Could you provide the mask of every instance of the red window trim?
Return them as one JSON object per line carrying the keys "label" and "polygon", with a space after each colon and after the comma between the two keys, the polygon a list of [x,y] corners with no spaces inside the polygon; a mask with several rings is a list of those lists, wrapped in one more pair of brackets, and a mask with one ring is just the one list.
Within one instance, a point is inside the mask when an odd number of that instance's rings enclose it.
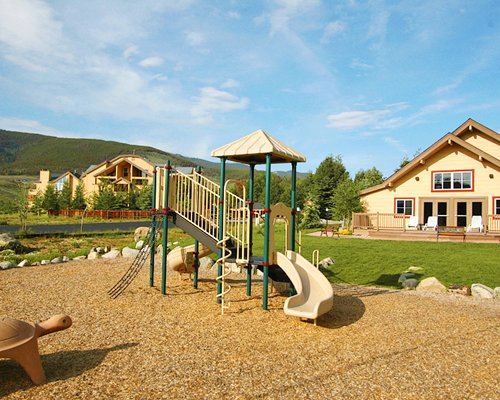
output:
{"label": "red window trim", "polygon": [[493,196],[492,199],[492,211],[493,219],[500,219],[500,214],[496,214],[495,211],[496,211],[496,207],[495,204],[496,200],[500,200],[500,196]]}
{"label": "red window trim", "polygon": [[412,216],[414,216],[415,215],[416,199],[415,197],[395,197],[394,200],[394,218],[408,218],[411,216],[409,215],[402,215],[397,213],[397,200],[411,200],[413,201],[413,205]]}
{"label": "red window trim", "polygon": [[[431,171],[431,192],[439,193],[454,192],[464,193],[465,192],[474,192],[475,186],[475,170],[473,169],[465,169],[461,170],[439,170]],[[437,173],[446,173],[449,172],[471,172],[471,189],[465,189],[467,190],[459,189],[448,189],[442,190],[438,189],[434,189],[434,174]]]}

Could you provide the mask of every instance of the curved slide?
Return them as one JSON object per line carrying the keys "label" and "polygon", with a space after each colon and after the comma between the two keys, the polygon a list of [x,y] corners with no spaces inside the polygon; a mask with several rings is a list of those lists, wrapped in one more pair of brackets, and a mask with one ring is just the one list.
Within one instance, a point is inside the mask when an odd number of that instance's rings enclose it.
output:
{"label": "curved slide", "polygon": [[315,319],[331,310],[333,306],[333,290],[331,284],[321,272],[312,264],[298,253],[288,250],[285,254],[277,252],[277,263],[288,276],[294,285],[297,294],[288,298],[285,302],[284,307],[284,311],[287,315],[310,319]]}

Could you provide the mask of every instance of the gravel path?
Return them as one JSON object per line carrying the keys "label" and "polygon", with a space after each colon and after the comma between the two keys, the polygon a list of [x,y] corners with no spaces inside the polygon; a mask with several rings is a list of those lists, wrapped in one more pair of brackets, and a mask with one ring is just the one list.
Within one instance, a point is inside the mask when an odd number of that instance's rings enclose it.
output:
{"label": "gravel path", "polygon": [[246,300],[243,276],[234,274],[230,308],[223,317],[214,301],[215,282],[209,272],[204,272],[197,291],[188,280],[181,280],[175,275],[168,275],[168,296],[162,297],[157,288],[148,288],[148,272],[146,267],[122,296],[111,301],[106,293],[128,267],[130,260],[109,260],[78,261],[62,264],[0,271],[0,315],[31,321],[43,320],[54,314],[68,313],[75,321],[70,329],[40,338],[39,346],[48,380],[46,385],[34,386],[19,366],[11,360],[0,359],[0,397],[7,399],[327,399],[500,399],[499,319],[500,302],[457,297],[450,295],[421,295],[417,293],[335,285],[335,307],[318,321],[318,326],[284,315],[282,309],[285,298],[275,293],[270,294],[270,312],[261,311],[261,283],[255,282],[254,297]]}

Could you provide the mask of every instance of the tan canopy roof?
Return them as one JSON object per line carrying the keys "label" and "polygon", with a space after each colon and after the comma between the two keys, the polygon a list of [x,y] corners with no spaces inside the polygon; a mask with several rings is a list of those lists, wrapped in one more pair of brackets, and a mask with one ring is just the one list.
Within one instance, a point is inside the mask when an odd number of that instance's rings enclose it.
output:
{"label": "tan canopy roof", "polygon": [[274,138],[262,130],[258,130],[242,138],[212,151],[211,156],[220,158],[224,157],[228,160],[248,164],[266,164],[266,154],[271,154],[271,163],[306,162],[306,157]]}

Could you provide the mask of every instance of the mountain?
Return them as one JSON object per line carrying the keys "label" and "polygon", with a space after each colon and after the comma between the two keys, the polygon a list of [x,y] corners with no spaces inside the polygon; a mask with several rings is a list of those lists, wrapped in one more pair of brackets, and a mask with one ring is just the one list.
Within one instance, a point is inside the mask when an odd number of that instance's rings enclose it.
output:
{"label": "mountain", "polygon": [[152,147],[146,146],[133,145],[112,141],[89,139],[63,138],[30,133],[0,130],[0,175],[38,175],[39,171],[44,168],[56,173],[63,173],[69,170],[81,173],[91,165],[100,163],[113,158],[121,154],[130,154],[134,153],[142,156],[155,164],[163,164],[168,158],[174,166],[193,166],[200,165],[205,168],[217,170],[219,163],[187,157],[182,155],[169,153]]}

